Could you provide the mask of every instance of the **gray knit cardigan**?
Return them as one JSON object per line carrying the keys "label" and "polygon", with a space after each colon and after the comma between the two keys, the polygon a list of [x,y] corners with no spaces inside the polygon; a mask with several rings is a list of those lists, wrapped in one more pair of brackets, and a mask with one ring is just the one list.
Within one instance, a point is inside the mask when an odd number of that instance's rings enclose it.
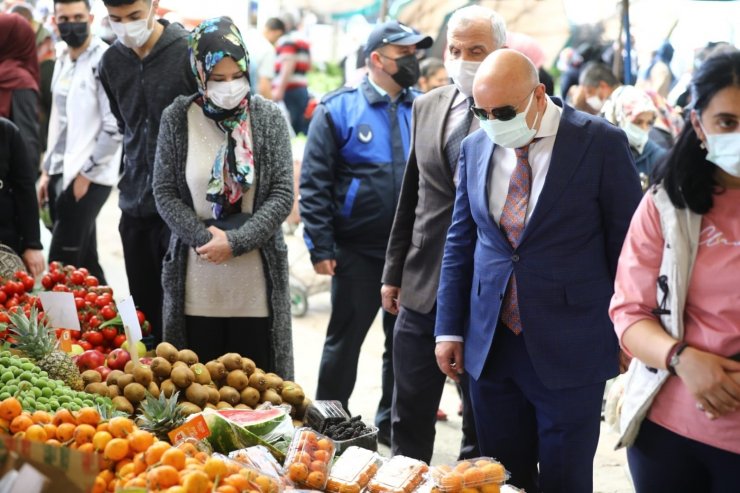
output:
{"label": "gray knit cardigan", "polygon": [[[276,104],[254,95],[250,103],[255,171],[258,175],[253,215],[241,228],[227,232],[227,237],[235,257],[259,248],[261,252],[269,297],[272,349],[270,357],[276,373],[285,379],[292,380],[294,374],[287,249],[280,225],[291,211],[293,200],[293,169],[290,139],[286,122]],[[188,148],[187,112],[195,96],[180,96],[164,111],[161,121],[154,169],[153,190],[158,211],[172,232],[168,250],[163,262],[162,282],[164,294],[163,307],[163,339],[180,348],[187,347],[184,308],[188,248],[205,245],[212,236],[194,211],[192,196],[187,184],[185,171]]]}

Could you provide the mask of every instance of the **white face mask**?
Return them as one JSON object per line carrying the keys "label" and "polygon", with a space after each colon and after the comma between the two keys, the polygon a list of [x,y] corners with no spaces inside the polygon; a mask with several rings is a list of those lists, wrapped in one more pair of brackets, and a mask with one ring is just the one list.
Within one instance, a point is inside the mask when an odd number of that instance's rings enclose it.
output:
{"label": "white face mask", "polygon": [[119,40],[127,47],[133,49],[141,48],[149,39],[154,29],[153,19],[154,7],[154,2],[151,9],[146,18],[125,23],[113,21],[109,19],[111,29]]}
{"label": "white face mask", "polygon": [[595,111],[600,112],[605,104],[605,100],[601,99],[598,95],[595,94],[586,98],[585,102],[589,106]]}
{"label": "white face mask", "polygon": [[449,60],[444,63],[449,76],[460,93],[467,98],[473,97],[472,96],[473,81],[481,62],[471,61],[464,61],[459,59],[457,60]]}
{"label": "white face mask", "polygon": [[708,151],[706,159],[716,165],[729,174],[740,179],[740,133],[737,132],[724,134],[708,134],[705,130],[706,146]]}
{"label": "white face mask", "polygon": [[209,101],[220,108],[227,110],[231,110],[239,105],[249,92],[250,88],[246,77],[242,77],[229,81],[209,81],[207,84],[207,91],[206,96]]}
{"label": "white face mask", "polygon": [[641,155],[649,138],[649,133],[633,123],[630,122],[622,126],[623,129],[627,136],[629,144],[636,149],[639,154]]}
{"label": "white face mask", "polygon": [[[524,111],[516,115],[513,119],[505,121],[495,120],[480,120],[480,126],[494,144],[507,148],[516,148],[521,147],[531,142],[536,133],[536,128],[529,128],[526,122],[526,116],[532,103],[534,95],[534,90]],[[538,111],[533,126],[536,126],[539,115]]]}

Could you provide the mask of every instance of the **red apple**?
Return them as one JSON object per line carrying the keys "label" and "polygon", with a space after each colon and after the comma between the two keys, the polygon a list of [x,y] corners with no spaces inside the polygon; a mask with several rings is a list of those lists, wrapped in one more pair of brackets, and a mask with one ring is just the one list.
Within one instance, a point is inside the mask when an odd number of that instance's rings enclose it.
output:
{"label": "red apple", "polygon": [[100,366],[94,369],[101,375],[101,377],[104,383],[107,379],[108,375],[111,373],[112,369],[106,366]]}
{"label": "red apple", "polygon": [[102,352],[92,349],[86,351],[80,355],[77,361],[77,365],[81,372],[87,370],[96,368],[104,364],[105,360],[105,356]]}
{"label": "red apple", "polygon": [[89,342],[84,340],[81,340],[77,343],[85,350],[90,350],[94,347]]}
{"label": "red apple", "polygon": [[115,370],[119,370],[123,371],[127,362],[130,361],[131,358],[128,352],[120,348],[117,348],[110,352],[106,360],[107,365],[110,369]]}

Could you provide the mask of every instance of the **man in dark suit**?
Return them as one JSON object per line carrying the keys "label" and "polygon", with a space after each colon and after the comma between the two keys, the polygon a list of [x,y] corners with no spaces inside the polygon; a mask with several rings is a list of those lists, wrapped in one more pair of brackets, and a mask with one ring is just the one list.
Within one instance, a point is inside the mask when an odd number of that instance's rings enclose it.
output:
{"label": "man in dark suit", "polygon": [[592,492],[593,459],[599,438],[601,404],[605,381],[618,373],[618,345],[607,313],[619,254],[633,213],[641,198],[640,184],[625,135],[615,127],[546,96],[535,67],[526,57],[512,50],[497,50],[482,63],[474,82],[475,113],[482,128],[463,142],[460,158],[460,180],[443,259],[436,320],[437,362],[442,371],[453,378],[467,371],[481,454],[497,457],[512,474],[511,482],[529,492]]}
{"label": "man in dark suit", "polygon": [[[445,376],[439,373],[434,355],[434,326],[436,311],[436,295],[446,234],[452,217],[460,142],[471,132],[478,128],[470,109],[473,79],[478,67],[488,54],[504,45],[506,36],[504,20],[494,11],[477,5],[458,9],[448,21],[446,67],[454,83],[434,90],[416,99],[413,108],[411,153],[408,161],[386,257],[381,294],[384,309],[399,316],[394,329],[393,360],[396,375],[392,411],[392,453],[430,462],[434,448],[436,412],[444,386]],[[463,437],[460,458],[470,458],[478,455],[473,418],[465,382],[463,382]]]}

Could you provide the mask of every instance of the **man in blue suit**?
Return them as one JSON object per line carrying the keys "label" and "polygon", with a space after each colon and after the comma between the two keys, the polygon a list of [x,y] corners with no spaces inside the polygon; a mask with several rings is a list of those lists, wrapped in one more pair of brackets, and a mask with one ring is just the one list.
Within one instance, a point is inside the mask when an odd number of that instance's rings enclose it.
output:
{"label": "man in blue suit", "polygon": [[453,379],[465,371],[470,375],[471,397],[482,455],[498,457],[512,474],[512,483],[529,492],[592,492],[592,467],[599,434],[600,410],[605,381],[618,372],[618,345],[607,311],[612,292],[618,257],[633,213],[641,198],[640,184],[625,134],[616,127],[547,97],[534,65],[521,53],[504,49],[490,54],[476,73],[473,94],[481,129],[464,140],[459,160],[460,180],[443,259],[436,324],[436,355],[439,368]]}

